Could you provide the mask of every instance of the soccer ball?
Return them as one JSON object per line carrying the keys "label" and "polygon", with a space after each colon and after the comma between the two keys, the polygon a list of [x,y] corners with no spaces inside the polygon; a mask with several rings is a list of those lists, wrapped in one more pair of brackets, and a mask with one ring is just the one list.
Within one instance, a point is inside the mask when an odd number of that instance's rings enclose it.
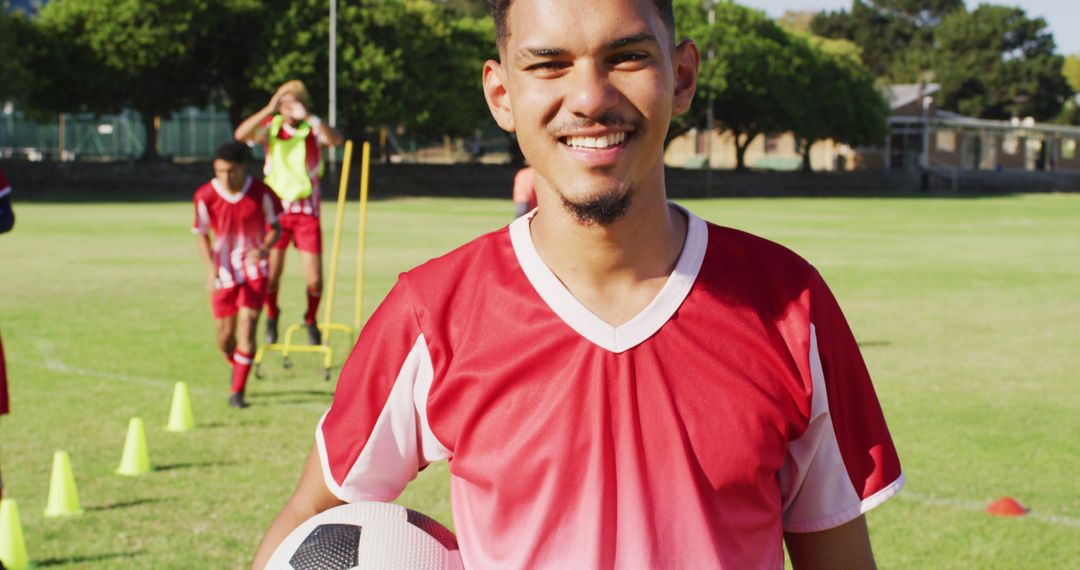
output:
{"label": "soccer ball", "polygon": [[267,570],[372,570],[376,569],[397,570],[462,570],[462,564],[455,535],[436,521],[422,514],[395,504],[375,502],[359,502],[330,509],[309,519],[291,532],[275,551],[267,565]]}

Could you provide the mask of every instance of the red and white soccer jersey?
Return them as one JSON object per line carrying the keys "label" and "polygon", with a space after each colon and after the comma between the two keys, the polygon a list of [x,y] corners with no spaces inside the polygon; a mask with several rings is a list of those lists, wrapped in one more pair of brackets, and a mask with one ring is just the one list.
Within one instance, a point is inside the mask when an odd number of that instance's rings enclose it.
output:
{"label": "red and white soccer jersey", "polygon": [[342,371],[333,404],[318,426],[316,437],[328,488],[344,501],[392,501],[427,463],[449,458],[453,515],[465,568],[783,568],[782,532],[814,532],[841,525],[898,493],[905,479],[856,341],[831,293],[813,266],[779,245],[690,216],[688,236],[675,270],[656,298],[633,320],[614,328],[586,309],[542,262],[530,237],[528,216],[406,273],[371,318]]}
{"label": "red and white soccer jersey", "polygon": [[[10,408],[6,370],[6,365],[3,351],[2,342],[0,342],[0,415],[9,414]],[[11,188],[2,169],[0,169],[0,198],[7,196],[11,193]]]}
{"label": "red and white soccer jersey", "polygon": [[[320,180],[321,158],[321,146],[329,143],[316,128],[312,127],[305,141],[306,152],[305,157],[306,168],[312,185],[312,193],[307,197],[294,201],[282,200],[283,213],[288,214],[304,214],[318,218],[320,214],[321,201]],[[266,145],[264,147],[266,157],[264,161],[264,175],[269,175],[271,164],[270,145],[274,136],[268,132]],[[295,136],[296,129],[285,122],[276,136],[281,140],[288,140]],[[269,129],[275,115],[270,115],[262,121],[261,127]]]}
{"label": "red and white soccer jersey", "polygon": [[0,169],[0,198],[3,198],[11,193],[11,188],[9,183],[4,174],[2,169]]}
{"label": "red and white soccer jersey", "polygon": [[203,235],[213,233],[213,253],[214,263],[217,268],[217,288],[226,289],[248,281],[268,277],[268,267],[265,259],[256,264],[248,264],[247,259],[248,252],[263,246],[267,224],[276,222],[281,206],[272,190],[261,182],[248,177],[241,191],[234,194],[223,188],[215,178],[198,189],[194,195],[195,219],[192,232]]}

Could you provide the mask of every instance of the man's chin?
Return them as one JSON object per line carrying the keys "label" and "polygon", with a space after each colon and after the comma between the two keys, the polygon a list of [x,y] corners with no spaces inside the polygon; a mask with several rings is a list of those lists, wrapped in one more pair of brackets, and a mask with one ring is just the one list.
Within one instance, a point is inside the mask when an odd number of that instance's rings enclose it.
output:
{"label": "man's chin", "polygon": [[588,226],[605,226],[610,225],[623,217],[629,209],[631,202],[631,193],[626,189],[619,188],[597,191],[581,197],[568,197],[564,195],[561,198],[564,209],[573,215],[580,224]]}

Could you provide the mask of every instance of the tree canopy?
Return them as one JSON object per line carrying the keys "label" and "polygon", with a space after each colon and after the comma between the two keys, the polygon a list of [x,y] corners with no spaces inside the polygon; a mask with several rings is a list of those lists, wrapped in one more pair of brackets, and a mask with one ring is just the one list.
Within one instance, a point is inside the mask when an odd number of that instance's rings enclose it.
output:
{"label": "tree canopy", "polygon": [[690,113],[673,124],[672,136],[696,126],[703,127],[710,103],[717,128],[734,136],[737,169],[745,169],[745,150],[760,134],[792,132],[801,140],[805,167],[809,170],[809,148],[815,142],[827,138],[853,145],[876,144],[884,139],[887,108],[875,85],[873,76],[861,63],[857,49],[851,42],[820,40],[801,34],[787,32],[763,13],[728,2],[714,5],[714,23],[710,25],[707,7],[695,0],[678,0],[675,5],[680,37],[694,38],[703,54],[698,92]]}
{"label": "tree canopy", "polygon": [[31,38],[34,30],[27,20],[20,14],[10,14],[5,10],[0,10],[0,54],[4,54],[0,59],[0,100],[20,99],[24,96],[29,87],[32,78],[25,46],[31,45],[35,43]]}
{"label": "tree canopy", "polygon": [[917,80],[917,73],[928,65],[928,56],[934,45],[934,32],[942,20],[949,15],[965,8],[962,0],[854,0],[851,9],[846,11],[820,12],[811,23],[811,31],[818,36],[851,40],[861,47],[863,61],[876,76],[887,77],[894,81],[909,82]]}
{"label": "tree canopy", "polygon": [[[147,156],[154,155],[156,133],[153,118],[190,105],[222,104],[234,123],[266,103],[279,84],[290,79],[303,79],[315,101],[327,101],[329,25],[327,0],[98,0],[51,0],[32,23],[5,14],[0,20],[0,49],[7,55],[6,44],[33,33],[24,62],[5,58],[0,64],[1,85],[27,85],[27,95],[17,97],[28,106],[41,111],[111,113],[128,108],[140,112],[148,132]],[[361,2],[338,2],[338,125],[354,132],[376,126],[400,127],[421,135],[466,134],[479,126],[487,115],[478,78],[485,58],[495,53],[494,29],[479,0],[365,0]],[[49,70],[30,77],[26,70]]]}
{"label": "tree canopy", "polygon": [[110,0],[106,2],[85,2],[78,0],[51,0],[41,11],[36,24],[43,37],[32,56],[35,69],[48,69],[49,73],[35,75],[31,103],[49,110],[61,112],[86,111],[100,113],[116,112],[128,107],[141,113],[148,134],[146,150],[148,158],[156,155],[156,129],[152,118],[190,104],[198,104],[209,96],[210,84],[203,80],[203,64],[195,56],[210,27],[211,11],[206,0]]}
{"label": "tree canopy", "polygon": [[934,66],[936,79],[941,85],[942,107],[975,117],[997,119],[1031,116],[1039,120],[1047,120],[1057,116],[1065,100],[1072,92],[1063,74],[1063,57],[1057,54],[1053,37],[1043,18],[1030,18],[1019,8],[989,5],[982,5],[971,12],[957,12],[942,21],[936,33],[938,44]]}

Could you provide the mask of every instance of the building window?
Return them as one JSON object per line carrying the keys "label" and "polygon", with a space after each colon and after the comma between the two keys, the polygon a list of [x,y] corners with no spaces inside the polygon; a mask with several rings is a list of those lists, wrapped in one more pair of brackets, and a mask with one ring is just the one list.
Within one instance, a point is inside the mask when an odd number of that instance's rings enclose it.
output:
{"label": "building window", "polygon": [[956,152],[956,141],[957,139],[955,131],[949,130],[938,130],[936,134],[936,149],[942,152],[951,153]]}
{"label": "building window", "polygon": [[1076,139],[1065,139],[1062,141],[1061,152],[1062,159],[1069,160],[1075,159],[1077,142]]}

